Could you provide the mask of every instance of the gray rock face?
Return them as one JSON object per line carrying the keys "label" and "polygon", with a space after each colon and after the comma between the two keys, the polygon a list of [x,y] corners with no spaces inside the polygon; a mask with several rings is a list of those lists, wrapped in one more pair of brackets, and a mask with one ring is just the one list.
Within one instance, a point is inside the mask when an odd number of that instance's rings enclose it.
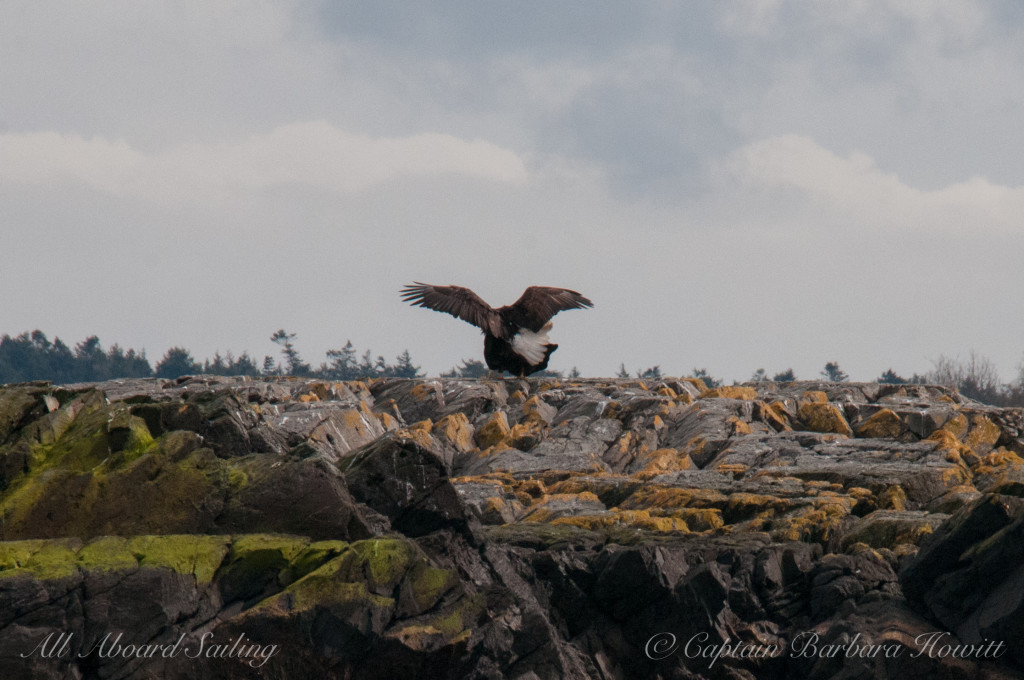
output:
{"label": "gray rock face", "polygon": [[1019,640],[1024,634],[1024,413],[976,404],[943,387],[841,383],[760,383],[707,390],[696,380],[378,380],[367,383],[198,376],[175,381],[137,380],[57,387],[42,383],[0,387],[0,665],[6,678],[382,678],[924,678],[1014,678],[1024,676]]}

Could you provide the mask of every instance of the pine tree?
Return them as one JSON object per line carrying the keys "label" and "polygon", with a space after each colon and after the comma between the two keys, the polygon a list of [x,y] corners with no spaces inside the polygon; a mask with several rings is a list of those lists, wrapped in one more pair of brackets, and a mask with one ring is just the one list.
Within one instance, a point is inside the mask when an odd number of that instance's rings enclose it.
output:
{"label": "pine tree", "polygon": [[291,341],[296,337],[296,333],[287,333],[284,329],[280,329],[272,335],[270,339],[282,347],[282,353],[285,358],[285,367],[289,375],[296,376],[307,376],[311,371],[310,366],[302,361],[300,356]]}
{"label": "pine tree", "polygon": [[827,380],[833,382],[842,382],[848,380],[848,375],[840,369],[838,362],[827,362],[821,374],[821,376]]}
{"label": "pine tree", "polygon": [[155,369],[156,378],[172,379],[187,375],[201,374],[202,368],[193,358],[189,351],[181,347],[171,347],[157,365]]}

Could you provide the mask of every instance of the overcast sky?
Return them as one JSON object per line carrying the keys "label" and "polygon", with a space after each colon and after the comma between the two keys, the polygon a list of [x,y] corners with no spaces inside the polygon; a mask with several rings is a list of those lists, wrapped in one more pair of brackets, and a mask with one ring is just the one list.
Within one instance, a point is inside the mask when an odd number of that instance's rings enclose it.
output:
{"label": "overcast sky", "polygon": [[397,291],[411,281],[469,286],[495,306],[511,303],[528,284],[564,286],[590,296],[596,308],[556,316],[552,368],[602,376],[659,365],[665,374],[686,375],[699,366],[726,380],[746,380],[758,368],[813,378],[832,360],[858,380],[873,380],[889,367],[906,376],[927,371],[938,356],[984,355],[1010,380],[1024,356],[1024,7],[1019,1],[928,0],[593,2],[351,2],[299,0],[105,1],[82,3],[4,0],[0,13],[0,334],[40,329],[71,344],[95,333],[103,343],[144,349],[154,365],[171,346],[186,346],[198,360],[220,353],[277,354],[268,337],[280,327],[297,334],[296,347],[314,366],[347,341],[391,359],[405,348],[430,376],[483,353],[480,331],[451,317],[403,304]]}

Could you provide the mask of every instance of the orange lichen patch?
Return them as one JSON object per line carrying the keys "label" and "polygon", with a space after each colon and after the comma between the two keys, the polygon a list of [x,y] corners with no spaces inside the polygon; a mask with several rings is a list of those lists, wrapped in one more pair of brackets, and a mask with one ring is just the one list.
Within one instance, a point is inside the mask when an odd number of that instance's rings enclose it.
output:
{"label": "orange lichen patch", "polygon": [[560,381],[550,381],[550,380],[542,383],[538,386],[537,391],[542,392],[561,387]]}
{"label": "orange lichen patch", "polygon": [[[515,485],[516,492],[522,492],[535,499],[543,498],[548,492],[544,484],[541,480],[531,479],[527,479]],[[573,495],[573,492],[564,491],[555,495]],[[582,490],[574,493],[578,495],[585,492]],[[596,495],[593,497],[596,499]]]}
{"label": "orange lichen patch", "polygon": [[894,549],[900,545],[919,545],[924,538],[934,532],[931,525],[924,521],[915,521],[888,516],[883,512],[877,516],[869,515],[863,523],[843,540],[843,544],[854,545],[860,544],[881,548]]}
{"label": "orange lichen patch", "polygon": [[624,509],[666,508],[671,509],[692,507],[697,508],[724,507],[727,502],[727,497],[719,492],[707,489],[697,488],[681,488],[653,486],[642,488],[631,495],[619,506]]}
{"label": "orange lichen patch", "polygon": [[972,418],[970,431],[967,436],[966,443],[973,451],[979,455],[983,455],[990,451],[1000,438],[1002,434],[1001,429],[987,417],[978,413]]}
{"label": "orange lichen patch", "polygon": [[470,452],[469,455],[474,459],[484,459],[489,458],[501,453],[516,450],[505,442],[499,442],[499,443],[476,452]]}
{"label": "orange lichen patch", "polygon": [[890,409],[882,409],[871,416],[858,425],[855,431],[857,437],[866,438],[898,438],[902,431],[902,422],[899,416]]}
{"label": "orange lichen patch", "polygon": [[877,507],[881,509],[902,510],[906,510],[907,495],[900,485],[892,485],[886,489],[877,496]]}
{"label": "orange lichen patch", "polygon": [[676,517],[685,521],[691,531],[709,531],[719,529],[725,525],[720,509],[714,508],[682,508],[663,514],[670,517]]}
{"label": "orange lichen patch", "polygon": [[962,467],[951,467],[944,470],[941,475],[942,482],[946,487],[950,488],[962,485],[970,481],[970,474]]}
{"label": "orange lichen patch", "polygon": [[676,402],[686,405],[692,404],[694,402],[694,398],[688,393],[684,393],[678,396],[673,402],[669,402],[673,407]]}
{"label": "orange lichen patch", "polygon": [[1008,465],[1017,465],[1024,464],[1024,460],[1014,452],[1003,447],[1000,448],[986,455],[981,459],[981,463],[987,466],[997,467]]}
{"label": "orange lichen patch", "polygon": [[824,480],[803,480],[803,486],[809,491],[811,491],[816,494],[828,491],[839,491],[843,489],[842,485]]}
{"label": "orange lichen patch", "polygon": [[664,472],[691,469],[692,461],[688,455],[673,448],[660,448],[637,456],[637,461],[643,466],[637,475],[642,477],[658,475]]}
{"label": "orange lichen patch", "polygon": [[862,487],[852,487],[845,492],[851,497],[857,500],[865,500],[874,498],[874,493],[869,489]]}
{"label": "orange lichen patch", "polygon": [[966,417],[963,413],[958,413],[943,424],[940,429],[950,433],[955,437],[962,440],[968,431],[969,425]]}
{"label": "orange lichen patch", "polygon": [[828,397],[825,392],[817,390],[809,390],[802,393],[800,400],[804,402],[817,403],[828,403]]}
{"label": "orange lichen patch", "polygon": [[600,515],[584,515],[569,517],[561,517],[554,520],[550,524],[567,524],[591,530],[598,531],[620,525],[632,526],[642,530],[660,533],[687,533],[691,530],[683,519],[669,516],[651,516],[646,510],[632,510],[618,511],[614,510]]}
{"label": "orange lichen patch", "polygon": [[312,402],[318,402],[322,400],[316,393],[310,392],[298,396],[299,401],[307,403]]}
{"label": "orange lichen patch", "polygon": [[776,402],[769,403],[757,402],[760,419],[771,427],[777,431],[788,431],[792,429],[790,425],[788,416],[780,403]]}
{"label": "orange lichen patch", "polygon": [[398,425],[397,419],[387,413],[376,413],[374,415],[380,424],[387,430],[397,429]]}
{"label": "orange lichen patch", "polygon": [[463,453],[474,448],[473,436],[468,418],[463,412],[457,412],[443,417],[433,426],[432,432],[437,438],[450,444]]}
{"label": "orange lichen patch", "polygon": [[560,509],[549,507],[563,503],[586,502],[600,502],[597,496],[590,492],[583,492],[578,494],[549,494],[537,500],[530,508],[529,514],[525,517],[523,521],[536,522],[551,522],[564,515]]}
{"label": "orange lichen patch", "polygon": [[727,521],[731,523],[755,517],[771,517],[778,513],[786,510],[790,507],[790,503],[784,499],[772,496],[742,492],[736,492],[729,495],[723,513]]}
{"label": "orange lichen patch", "polygon": [[493,413],[486,423],[479,428],[476,434],[476,440],[478,445],[482,450],[505,442],[509,439],[510,429],[506,414],[502,411],[498,411]]}
{"label": "orange lichen patch", "polygon": [[545,427],[544,422],[537,420],[530,420],[514,425],[510,430],[508,434],[507,440],[513,447],[521,449],[529,449],[536,445],[542,438]]}
{"label": "orange lichen patch", "polygon": [[433,444],[431,434],[431,430],[433,423],[429,418],[415,423],[402,430],[399,430],[399,434],[407,437],[423,448],[431,449]]}
{"label": "orange lichen patch", "polygon": [[852,431],[842,414],[837,407],[828,403],[808,402],[801,405],[798,410],[798,417],[809,430],[822,433],[834,433],[852,437]]}
{"label": "orange lichen patch", "polygon": [[[544,417],[542,407],[546,405],[540,399],[536,394],[525,401],[523,405],[524,420],[529,421],[536,422],[545,426],[550,424],[549,418]],[[548,406],[549,410],[553,407]]]}
{"label": "orange lichen patch", "polygon": [[947,453],[946,459],[954,463],[958,459],[967,465],[972,467],[978,463],[980,459],[970,448],[965,445],[949,430],[943,429],[939,429],[932,433],[925,441],[933,441],[937,443],[937,450],[943,451]]}
{"label": "orange lichen patch", "polygon": [[687,377],[683,378],[679,378],[681,382],[688,383],[694,386],[697,390],[699,394],[708,390],[707,386],[703,380],[699,378],[691,377]]}
{"label": "orange lichen patch", "polygon": [[779,541],[796,541],[824,543],[832,539],[843,524],[843,520],[847,513],[842,512],[840,508],[830,506],[822,508],[808,507],[782,517],[770,520],[767,527],[772,538]]}
{"label": "orange lichen patch", "polygon": [[738,417],[732,416],[725,421],[731,426],[731,435],[742,435],[751,434],[751,429],[749,424]]}
{"label": "orange lichen patch", "polygon": [[702,391],[700,395],[700,399],[711,398],[725,398],[752,401],[758,399],[756,388],[736,386],[721,386]]}
{"label": "orange lichen patch", "polygon": [[669,397],[667,398],[675,400],[678,396],[676,392],[671,388],[665,385],[658,388],[656,393],[659,395]]}
{"label": "orange lichen patch", "polygon": [[439,397],[439,386],[429,383],[424,382],[414,385],[410,391],[410,395],[418,401],[425,401],[429,399],[435,399]]}
{"label": "orange lichen patch", "polygon": [[714,467],[714,469],[719,472],[726,474],[731,474],[735,476],[741,475],[749,469],[749,466],[739,463],[724,463]]}
{"label": "orange lichen patch", "polygon": [[[561,494],[578,494],[586,492],[596,493],[598,489],[592,480],[584,478],[575,477],[557,482],[546,488],[546,493]],[[543,483],[539,480],[529,480],[541,485],[541,490],[545,488]]]}
{"label": "orange lichen patch", "polygon": [[509,473],[500,471],[486,473],[482,475],[474,475],[455,477],[451,478],[452,484],[462,484],[478,482],[479,483],[495,482],[500,484],[510,490],[517,482]]}
{"label": "orange lichen patch", "polygon": [[702,455],[709,444],[703,436],[698,436],[691,439],[687,442],[682,450],[684,453],[692,457],[698,457]]}
{"label": "orange lichen patch", "polygon": [[517,389],[508,397],[508,402],[512,404],[517,404],[526,401],[527,395],[521,390]]}

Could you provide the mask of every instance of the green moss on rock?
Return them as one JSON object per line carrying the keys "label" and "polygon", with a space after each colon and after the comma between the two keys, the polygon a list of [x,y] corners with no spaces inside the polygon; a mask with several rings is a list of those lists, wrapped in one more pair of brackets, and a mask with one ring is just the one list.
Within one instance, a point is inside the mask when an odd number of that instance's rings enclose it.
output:
{"label": "green moss on rock", "polygon": [[79,552],[77,556],[78,564],[85,570],[124,570],[138,568],[139,562],[128,546],[128,539],[117,536],[105,536],[93,540],[86,544]]}
{"label": "green moss on rock", "polygon": [[188,535],[152,536],[140,536],[129,539],[127,546],[142,567],[165,567],[180,573],[193,574],[198,583],[209,583],[229,551],[230,537],[213,535]]}
{"label": "green moss on rock", "polygon": [[0,578],[19,576],[29,576],[42,580],[58,579],[72,576],[77,572],[76,554],[83,544],[76,538],[49,540],[42,539],[6,542],[0,543]]}

